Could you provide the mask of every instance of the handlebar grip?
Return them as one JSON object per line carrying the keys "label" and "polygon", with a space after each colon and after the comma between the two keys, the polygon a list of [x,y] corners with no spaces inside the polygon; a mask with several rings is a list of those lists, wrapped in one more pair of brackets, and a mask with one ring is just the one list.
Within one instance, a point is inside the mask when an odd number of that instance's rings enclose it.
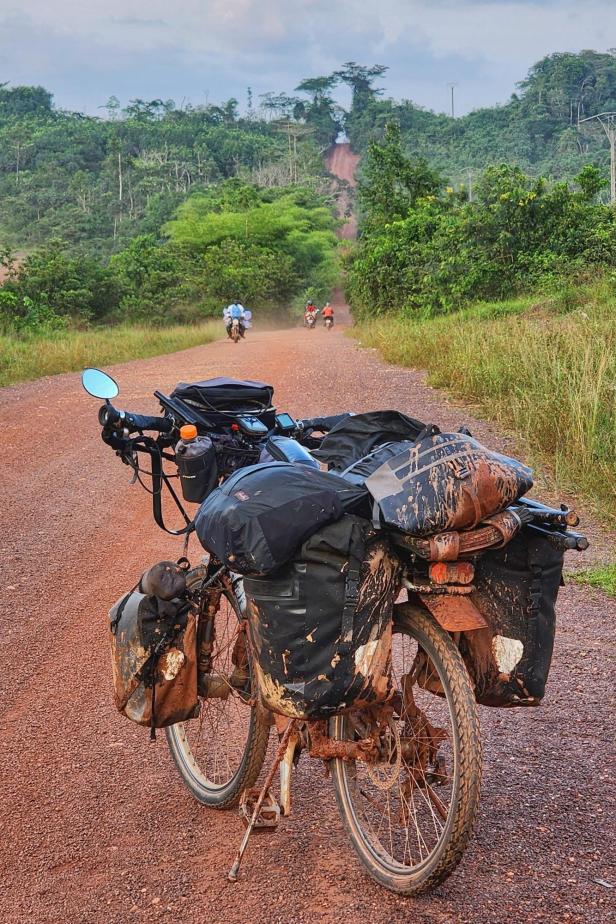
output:
{"label": "handlebar grip", "polygon": [[153,416],[125,413],[124,420],[129,430],[154,430],[163,433],[169,433],[173,428],[173,421],[167,417]]}
{"label": "handlebar grip", "polygon": [[170,432],[173,428],[173,421],[167,417],[134,414],[117,410],[113,405],[107,403],[102,405],[99,411],[99,422],[101,426],[108,429],[118,426],[126,427],[131,432],[145,430],[153,430],[164,433]]}

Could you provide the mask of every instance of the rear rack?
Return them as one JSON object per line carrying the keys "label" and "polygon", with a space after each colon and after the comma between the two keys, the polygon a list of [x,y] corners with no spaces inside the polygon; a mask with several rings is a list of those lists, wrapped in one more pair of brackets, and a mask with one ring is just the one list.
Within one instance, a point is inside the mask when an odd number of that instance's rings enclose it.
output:
{"label": "rear rack", "polygon": [[500,513],[486,519],[477,527],[471,530],[442,532],[425,539],[396,533],[393,538],[397,545],[404,547],[427,561],[455,561],[462,557],[468,557],[479,552],[504,546],[524,527],[540,535],[554,547],[563,552],[569,550],[582,551],[588,548],[589,544],[587,537],[566,528],[570,525],[576,525],[580,522],[577,515],[564,506],[559,509],[551,508],[534,501],[523,499]]}

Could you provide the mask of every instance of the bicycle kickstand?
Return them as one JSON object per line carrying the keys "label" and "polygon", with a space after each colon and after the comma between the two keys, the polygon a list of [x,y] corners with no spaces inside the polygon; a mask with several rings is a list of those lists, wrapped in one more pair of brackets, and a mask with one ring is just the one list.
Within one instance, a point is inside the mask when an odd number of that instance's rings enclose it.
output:
{"label": "bicycle kickstand", "polygon": [[228,876],[229,881],[236,882],[238,878],[239,868],[251,834],[257,820],[264,800],[275,775],[285,755],[292,733],[296,730],[297,720],[293,719],[288,724],[280,741],[278,750],[273,764],[264,781],[247,828]]}

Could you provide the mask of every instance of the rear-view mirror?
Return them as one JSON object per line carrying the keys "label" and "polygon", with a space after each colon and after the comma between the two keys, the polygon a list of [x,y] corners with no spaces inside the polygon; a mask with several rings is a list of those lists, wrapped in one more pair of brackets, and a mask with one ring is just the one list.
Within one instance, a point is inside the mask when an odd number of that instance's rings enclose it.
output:
{"label": "rear-view mirror", "polygon": [[102,399],[110,400],[117,396],[119,392],[119,388],[115,380],[108,374],[96,368],[87,368],[83,371],[81,379],[84,388],[91,396]]}

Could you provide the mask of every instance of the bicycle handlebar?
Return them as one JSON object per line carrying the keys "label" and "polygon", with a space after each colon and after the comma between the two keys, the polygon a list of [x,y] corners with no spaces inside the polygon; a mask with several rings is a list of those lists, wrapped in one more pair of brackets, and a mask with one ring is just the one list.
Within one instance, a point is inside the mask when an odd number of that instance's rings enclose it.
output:
{"label": "bicycle handlebar", "polygon": [[164,433],[170,433],[174,426],[173,421],[167,417],[134,414],[127,412],[118,410],[110,404],[104,404],[99,411],[99,421],[103,427],[115,427],[120,426],[125,428],[130,432],[148,430],[152,430]]}

